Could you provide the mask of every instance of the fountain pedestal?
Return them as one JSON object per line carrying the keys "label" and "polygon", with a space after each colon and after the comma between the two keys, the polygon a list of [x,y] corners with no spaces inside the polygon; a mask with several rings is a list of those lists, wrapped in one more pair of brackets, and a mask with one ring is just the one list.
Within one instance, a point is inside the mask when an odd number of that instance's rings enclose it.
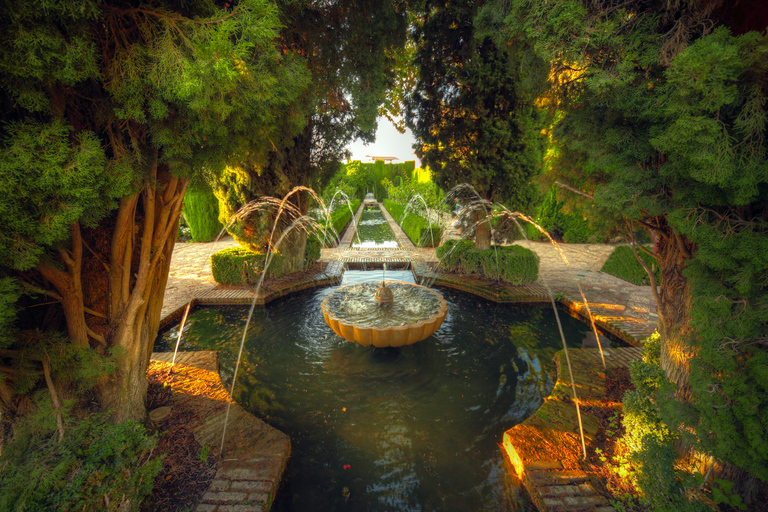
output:
{"label": "fountain pedestal", "polygon": [[[323,299],[321,307],[324,318],[335,333],[349,341],[365,346],[386,347],[398,347],[415,343],[428,337],[439,329],[447,314],[447,303],[440,293],[435,290],[411,283],[399,282],[389,282],[374,293],[372,287],[368,286],[369,299],[345,305],[345,300],[358,300],[354,298],[347,298],[351,291],[358,292],[361,285],[351,285],[339,288]],[[426,312],[423,316],[414,318],[410,314],[404,319],[398,309],[392,306],[404,297],[409,301],[415,301],[419,307],[427,303]],[[378,317],[374,320],[354,320],[346,311],[351,310],[364,310],[368,308],[372,315]],[[378,310],[371,308],[384,308]]]}

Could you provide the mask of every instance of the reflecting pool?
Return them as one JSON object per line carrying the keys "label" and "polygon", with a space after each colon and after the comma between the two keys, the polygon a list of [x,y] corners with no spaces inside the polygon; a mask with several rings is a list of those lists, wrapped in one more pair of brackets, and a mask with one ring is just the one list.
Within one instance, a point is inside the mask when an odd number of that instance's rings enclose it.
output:
{"label": "reflecting pool", "polygon": [[359,237],[360,242],[353,243],[351,247],[362,248],[397,248],[398,246],[395,236],[388,224],[380,208],[376,207],[366,207],[363,211],[359,220],[357,233]]}
{"label": "reflecting pool", "polygon": [[[292,454],[281,490],[272,511],[475,511],[526,510],[530,507],[510,481],[498,444],[504,431],[532,414],[553,388],[555,373],[553,354],[562,348],[552,310],[544,308],[500,305],[472,296],[441,290],[449,304],[448,316],[436,334],[417,344],[397,349],[371,349],[352,344],[334,334],[322,318],[319,305],[329,288],[288,296],[256,311],[245,347],[234,398],[246,409],[292,437]],[[220,350],[222,380],[229,387],[247,308],[219,307],[194,310],[187,322],[181,350]],[[589,328],[566,314],[560,316],[570,345],[578,346]],[[178,326],[157,337],[156,350],[173,350]],[[381,272],[347,272],[345,282],[381,278]],[[387,279],[407,280],[410,272],[387,272]]]}

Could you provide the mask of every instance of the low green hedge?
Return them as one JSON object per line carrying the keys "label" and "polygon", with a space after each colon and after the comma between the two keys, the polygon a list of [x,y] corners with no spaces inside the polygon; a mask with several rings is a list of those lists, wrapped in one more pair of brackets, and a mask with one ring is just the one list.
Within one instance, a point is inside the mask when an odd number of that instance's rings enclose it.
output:
{"label": "low green hedge", "polygon": [[535,282],[538,278],[539,258],[535,253],[523,247],[517,245],[503,246],[495,246],[488,250],[480,250],[475,248],[473,242],[468,240],[449,240],[443,245],[437,248],[436,253],[441,262],[441,266],[446,270],[466,274],[477,274],[484,278],[503,281],[518,285]]}
{"label": "low green hedge", "polygon": [[[264,264],[265,254],[252,252],[242,247],[230,247],[214,253],[211,257],[211,269],[214,280],[219,284],[235,285],[254,284],[258,282]],[[272,261],[268,270],[267,277],[279,277],[283,275],[283,257],[278,253],[274,254]]]}
{"label": "low green hedge", "polygon": [[[616,247],[606,261],[601,269],[604,272],[636,285],[645,286],[650,284],[650,280],[646,271],[637,260],[631,247],[625,245]],[[646,263],[649,268],[655,271],[656,284],[660,283],[661,276],[659,267],[655,259],[640,249],[637,249],[640,255]]]}
{"label": "low green hedge", "polygon": [[[352,218],[354,212],[356,212],[360,205],[361,201],[357,199],[350,202],[351,207],[341,206],[331,213],[331,217],[326,245],[331,243],[334,233],[340,237],[343,235],[343,231]],[[319,234],[314,237],[322,245],[322,238]],[[324,219],[320,222],[324,229],[328,219]],[[331,225],[333,227],[333,231],[329,230]]]}
{"label": "low green hedge", "polygon": [[[409,213],[402,222],[400,226],[415,245],[422,247],[431,247],[439,244],[442,237],[442,229],[439,225],[431,224],[422,217],[414,213]],[[406,210],[400,204],[388,199],[384,199],[383,204],[395,220],[403,219]]]}

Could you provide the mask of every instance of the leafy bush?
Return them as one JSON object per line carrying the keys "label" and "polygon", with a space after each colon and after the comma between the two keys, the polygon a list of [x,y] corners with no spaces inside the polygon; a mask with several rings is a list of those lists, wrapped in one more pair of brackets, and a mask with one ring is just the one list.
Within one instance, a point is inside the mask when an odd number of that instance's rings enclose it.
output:
{"label": "leafy bush", "polygon": [[673,512],[695,512],[711,509],[690,491],[702,483],[701,475],[693,475],[675,470],[676,457],[675,444],[680,435],[670,429],[663,419],[664,413],[658,404],[673,401],[674,385],[667,380],[659,364],[660,342],[658,333],[645,340],[643,361],[634,361],[630,367],[631,380],[636,389],[625,393],[623,400],[624,415],[623,422],[626,433],[622,439],[628,450],[628,459],[635,465],[630,477],[640,496],[641,502],[651,510]]}
{"label": "leafy bush", "polygon": [[192,239],[196,242],[207,242],[211,241],[218,235],[222,228],[222,226],[218,219],[219,213],[218,201],[213,192],[207,185],[201,185],[187,191],[184,200],[182,211],[187,224],[191,231]]}
{"label": "leafy bush", "polygon": [[[360,205],[361,201],[358,199],[351,201],[349,206],[345,205],[341,205],[331,213],[330,225],[333,229],[333,231],[329,232],[327,237],[329,241],[335,236],[337,235],[341,237],[344,229],[351,220],[354,212],[356,212]],[[324,227],[327,221],[323,219],[320,224]]]}
{"label": "leafy bush", "polygon": [[[387,181],[387,198],[396,202],[405,208],[408,203],[417,196],[421,196],[429,209],[433,211],[448,211],[449,207],[444,201],[444,193],[436,184],[428,179],[431,173],[427,170],[417,169],[413,172],[414,178],[412,179],[405,177],[395,181]],[[417,200],[414,207],[423,209],[423,202]],[[426,177],[426,181],[420,181],[420,177]]]}
{"label": "leafy bush", "polygon": [[[264,265],[265,253],[255,253],[241,247],[230,247],[214,253],[211,257],[211,269],[214,280],[219,284],[236,285],[253,284],[257,283]],[[283,259],[279,252],[274,254],[267,275],[269,277],[279,277],[283,275]]]}
{"label": "leafy bush", "polygon": [[439,225],[431,224],[423,217],[411,212],[405,217],[405,209],[399,204],[386,198],[383,203],[395,220],[402,219],[401,227],[415,245],[422,247],[430,247],[440,243],[442,236],[442,229]]}
{"label": "leafy bush", "polygon": [[556,188],[554,185],[544,197],[539,209],[539,215],[537,221],[553,238],[562,240],[567,243],[584,243],[593,240],[596,230],[591,227],[589,222],[580,211],[575,211],[568,214],[562,210],[565,203],[557,201],[556,194]]}
{"label": "leafy bush", "polygon": [[316,262],[318,261],[321,255],[321,249],[322,245],[319,239],[315,236],[308,236],[306,243],[305,256],[305,269],[308,268]]}
{"label": "leafy bush", "polygon": [[539,257],[534,253],[523,247],[516,245],[494,247],[488,250],[480,250],[476,249],[473,242],[468,240],[449,240],[443,245],[437,248],[436,253],[442,265],[446,270],[469,274],[478,274],[484,278],[504,281],[517,285],[535,282],[538,276]]}
{"label": "leafy bush", "polygon": [[[604,272],[639,286],[649,285],[650,281],[647,273],[637,260],[631,247],[627,246],[618,246],[611,254],[604,264],[601,270]],[[654,270],[657,284],[660,283],[660,270],[654,258],[638,248],[638,252],[645,262],[648,267]]]}
{"label": "leafy bush", "polygon": [[109,422],[106,415],[95,415],[83,420],[68,422],[63,440],[58,443],[54,425],[42,417],[48,410],[43,406],[37,414],[23,421],[15,430],[14,435],[4,447],[0,459],[0,511],[37,510],[77,511],[88,510],[124,511],[137,510],[141,500],[151,492],[154,479],[163,464],[160,458],[148,459],[157,438],[148,435],[141,424],[131,421],[116,424]]}

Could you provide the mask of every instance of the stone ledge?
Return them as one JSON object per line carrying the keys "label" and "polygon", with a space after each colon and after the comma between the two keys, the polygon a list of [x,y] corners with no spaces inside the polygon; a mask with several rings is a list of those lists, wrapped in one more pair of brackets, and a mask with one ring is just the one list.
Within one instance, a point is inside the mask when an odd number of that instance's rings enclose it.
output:
{"label": "stone ledge", "polygon": [[[583,511],[598,512],[609,512],[614,510],[605,497],[597,493],[591,482],[590,475],[581,469],[580,460],[582,452],[576,411],[572,398],[572,387],[564,350],[555,355],[557,366],[557,381],[551,394],[537,412],[520,424],[513,427],[504,433],[502,451],[523,483],[533,502],[540,511],[563,512]],[[580,405],[585,405],[616,406],[605,402],[606,387],[605,376],[598,349],[569,349],[570,361]],[[608,349],[606,360],[609,368],[626,367],[632,361],[642,358],[642,349],[636,347]],[[586,447],[593,443],[599,428],[598,420],[582,407],[581,412]]]}
{"label": "stone ledge", "polygon": [[[290,452],[290,440],[288,436],[245,411],[237,403],[232,402],[224,447],[216,474],[196,510],[200,512],[265,512],[269,510],[283,474]],[[218,448],[224,423],[227,403],[229,396],[220,379],[218,353],[209,351],[179,352],[167,382],[171,388],[174,402],[183,401],[199,414],[199,419],[190,424],[195,439],[202,445]],[[173,353],[152,353],[150,364],[153,370],[166,372],[170,369]]]}

